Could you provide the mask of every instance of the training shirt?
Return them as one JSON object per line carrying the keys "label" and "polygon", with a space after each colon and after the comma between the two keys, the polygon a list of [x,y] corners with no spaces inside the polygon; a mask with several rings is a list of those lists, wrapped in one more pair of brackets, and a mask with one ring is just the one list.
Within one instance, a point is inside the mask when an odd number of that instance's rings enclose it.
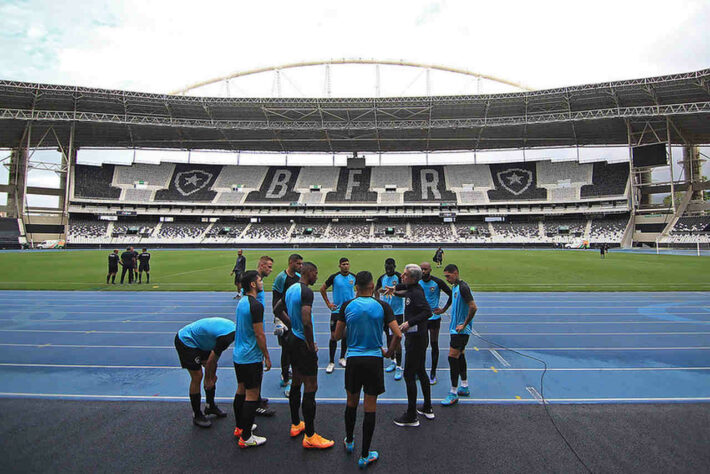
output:
{"label": "training shirt", "polygon": [[332,312],[334,314],[338,313],[342,304],[354,298],[355,296],[355,276],[349,272],[345,275],[339,272],[330,276],[325,283],[326,289],[332,287],[332,300],[331,302],[337,306]]}
{"label": "training shirt", "polygon": [[[379,277],[376,284],[375,291],[388,286],[395,286],[401,283],[401,276],[399,272],[396,272],[391,276],[384,274]],[[394,296],[389,296],[381,295],[381,300],[390,305],[395,315],[402,315],[404,311],[404,300],[402,297]]]}
{"label": "training shirt", "polygon": [[127,250],[122,253],[120,258],[124,266],[130,268],[133,266],[133,261],[134,257],[133,252]]}
{"label": "training shirt", "polygon": [[150,263],[149,262],[151,256],[149,252],[142,252],[138,257],[141,266],[146,266]]}
{"label": "training shirt", "polygon": [[198,320],[184,327],[178,332],[178,336],[182,343],[189,347],[199,349],[203,351],[214,351],[218,357],[234,340],[235,325],[232,321],[218,317],[211,317]]}
{"label": "training shirt", "polygon": [[[425,296],[432,310],[439,308],[440,296],[441,291],[447,294],[450,299],[452,294],[450,287],[443,281],[439,278],[431,275],[429,281],[420,280],[419,284],[422,288],[424,290]],[[437,320],[441,318],[441,314],[433,314],[430,320]]]}
{"label": "training shirt", "polygon": [[263,355],[257,343],[253,326],[254,324],[263,323],[264,307],[255,297],[248,295],[240,300],[236,308],[235,343],[233,353],[233,363],[242,364],[260,363],[263,359]]}
{"label": "training shirt", "polygon": [[120,256],[114,253],[112,253],[108,255],[108,266],[112,268],[118,267]]}
{"label": "training shirt", "polygon": [[272,286],[272,309],[275,307],[279,300],[283,298],[287,290],[295,283],[299,282],[300,278],[300,274],[296,272],[293,277],[289,275],[284,269],[276,276],[274,282]]}
{"label": "training shirt", "polygon": [[473,297],[469,285],[464,281],[460,280],[459,283],[453,286],[452,297],[452,304],[450,310],[451,315],[450,330],[450,334],[463,334],[472,335],[473,319],[460,333],[456,331],[456,326],[464,323],[468,315],[469,308],[468,303],[473,300]]}
{"label": "training shirt", "polygon": [[[294,336],[305,341],[304,329],[301,310],[303,306],[312,306],[314,298],[313,291],[305,284],[300,282],[287,289],[285,296],[286,310],[288,315],[291,320],[291,330]],[[312,322],[312,313],[311,315],[311,324]]]}
{"label": "training shirt", "polygon": [[237,258],[233,271],[235,273],[243,273],[245,272],[246,264],[246,258],[242,255]]}
{"label": "training shirt", "polygon": [[346,357],[383,357],[381,349],[382,345],[383,327],[396,319],[390,305],[371,297],[359,297],[348,301],[341,305],[337,320],[345,322],[347,329],[346,333],[347,347]]}

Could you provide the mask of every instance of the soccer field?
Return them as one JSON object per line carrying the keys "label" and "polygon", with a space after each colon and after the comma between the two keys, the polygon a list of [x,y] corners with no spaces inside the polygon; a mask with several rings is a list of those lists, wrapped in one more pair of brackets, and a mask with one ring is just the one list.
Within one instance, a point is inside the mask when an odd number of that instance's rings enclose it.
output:
{"label": "soccer field", "polygon": [[[710,290],[710,259],[689,256],[640,254],[612,252],[603,260],[597,251],[566,250],[446,250],[444,264],[453,263],[458,265],[463,279],[469,282],[476,291],[641,291]],[[108,251],[74,250],[43,252],[0,252],[0,289],[63,290],[114,290],[233,291],[233,279],[230,274],[236,259],[236,250],[152,250],[151,255],[151,283],[139,285],[105,285]],[[338,269],[338,258],[345,256],[350,259],[352,272],[368,269],[376,277],[384,272],[384,258],[394,257],[401,272],[407,263],[420,263],[431,259],[434,250],[357,249],[313,250],[303,248],[296,250],[305,260],[314,262],[320,268],[317,286]],[[286,266],[287,257],[295,250],[258,250],[245,250],[248,270],[254,268],[260,255],[268,255],[274,258],[274,273],[266,280],[265,289],[270,290],[274,275]],[[435,268],[433,274],[441,276],[444,270]]]}

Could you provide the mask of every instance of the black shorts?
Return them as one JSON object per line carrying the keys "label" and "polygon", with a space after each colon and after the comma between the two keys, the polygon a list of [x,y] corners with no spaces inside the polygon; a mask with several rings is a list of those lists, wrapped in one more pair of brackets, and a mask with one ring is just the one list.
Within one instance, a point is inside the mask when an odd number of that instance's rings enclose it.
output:
{"label": "black shorts", "polygon": [[[404,320],[404,315],[402,314],[398,314],[400,315],[395,315],[395,319],[396,319],[398,325],[399,325],[403,324]],[[390,333],[389,327],[388,324],[385,323],[384,328],[385,333],[389,335]]]}
{"label": "black shorts", "polygon": [[440,318],[432,320],[433,319],[431,319],[427,321],[428,329],[434,329],[439,330],[441,325],[441,318]]}
{"label": "black shorts", "polygon": [[330,320],[330,331],[332,334],[335,330],[337,323],[338,313],[331,313]]}
{"label": "black shorts", "polygon": [[234,363],[235,372],[238,384],[243,383],[246,389],[260,388],[263,375],[263,364],[260,362],[257,363],[243,364]]}
{"label": "black shorts", "polygon": [[210,351],[203,351],[197,348],[192,348],[187,346],[182,342],[176,333],[175,340],[175,346],[181,363],[181,367],[190,370],[201,370],[201,364],[209,359]]}
{"label": "black shorts", "polygon": [[292,332],[285,327],[284,328],[284,332],[281,336],[277,336],[277,339],[279,344],[282,348],[283,351],[287,351],[289,347],[289,338],[291,333]]}
{"label": "black shorts", "polygon": [[234,285],[236,286],[241,284],[242,273],[240,272],[236,272],[234,276]]}
{"label": "black shorts", "polygon": [[384,372],[383,367],[382,357],[368,356],[356,356],[352,357],[348,357],[345,372],[345,390],[351,393],[358,393],[364,388],[364,394],[377,396],[385,392]]}
{"label": "black shorts", "polygon": [[140,265],[139,268],[139,272],[149,272],[150,270],[150,265],[148,264],[144,265]]}
{"label": "black shorts", "polygon": [[450,347],[457,350],[463,351],[467,344],[469,339],[469,335],[465,334],[450,334]]}
{"label": "black shorts", "polygon": [[288,343],[288,347],[292,368],[302,376],[317,376],[318,362],[317,353],[309,351],[305,341],[290,333]]}
{"label": "black shorts", "polygon": [[118,271],[118,266],[109,266],[108,269],[108,273],[117,273]]}

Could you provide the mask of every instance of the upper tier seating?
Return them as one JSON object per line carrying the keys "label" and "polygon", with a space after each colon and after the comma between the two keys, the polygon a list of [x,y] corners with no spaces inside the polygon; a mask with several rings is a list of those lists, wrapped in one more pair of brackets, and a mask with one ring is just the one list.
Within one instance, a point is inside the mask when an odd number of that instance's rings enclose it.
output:
{"label": "upper tier seating", "polygon": [[412,190],[404,193],[404,202],[435,201],[456,202],[456,195],[452,192],[447,190],[444,170],[443,166],[414,166],[412,169],[412,181],[413,185]]}
{"label": "upper tier seating", "polygon": [[537,164],[537,171],[538,187],[557,185],[561,181],[569,181],[571,184],[588,185],[592,184],[592,164],[580,164],[576,162],[563,162],[539,161]]}
{"label": "upper tier seating", "polygon": [[491,175],[496,188],[488,192],[489,200],[494,201],[535,200],[547,200],[547,191],[543,188],[538,188],[536,178],[536,167],[534,162],[530,163],[490,164]]}
{"label": "upper tier seating", "polygon": [[223,166],[222,170],[212,186],[212,190],[231,191],[235,185],[245,191],[257,190],[261,186],[269,168],[261,166]]}
{"label": "upper tier seating", "polygon": [[477,165],[449,165],[445,167],[446,181],[450,189],[464,189],[471,186],[474,190],[481,188],[486,189],[491,189],[495,187],[491,176],[489,165]]}
{"label": "upper tier seating", "polygon": [[153,190],[149,189],[126,188],[123,192],[123,196],[121,200],[128,202],[149,202],[154,192]]}
{"label": "upper tier seating", "polygon": [[326,203],[337,202],[367,202],[376,203],[378,196],[376,192],[369,191],[371,178],[372,168],[356,169],[340,168],[336,192],[329,192],[326,197]]}
{"label": "upper tier seating", "polygon": [[298,178],[301,168],[297,167],[271,167],[268,172],[260,187],[257,191],[252,191],[247,197],[246,202],[297,202],[300,196],[299,193],[294,191],[294,188]]}
{"label": "upper tier seating", "polygon": [[157,191],[155,195],[155,201],[212,201],[217,193],[211,190],[213,184],[222,170],[222,166],[216,165],[206,165],[176,164],[168,189]]}
{"label": "upper tier seating", "polygon": [[173,173],[175,165],[171,163],[165,163],[158,165],[136,163],[129,166],[115,166],[113,181],[116,186],[133,186],[136,182],[143,181],[147,186],[163,188],[167,188]]}
{"label": "upper tier seating", "polygon": [[396,186],[398,191],[407,190],[412,190],[412,185],[411,168],[403,166],[384,166],[380,167],[372,167],[371,172],[370,189],[375,190],[384,190],[388,186]]}
{"label": "upper tier seating", "polygon": [[623,195],[626,189],[629,175],[629,163],[623,163],[611,164],[604,162],[593,163],[593,185],[586,185],[581,187],[581,198],[589,198],[618,195]]}
{"label": "upper tier seating", "polygon": [[74,195],[78,198],[111,199],[118,200],[122,189],[112,186],[114,170],[114,165],[105,164],[99,167],[86,165],[76,165],[74,169],[75,176],[74,189]]}
{"label": "upper tier seating", "polygon": [[321,190],[328,191],[334,190],[337,188],[337,184],[339,173],[339,169],[335,167],[324,167],[314,166],[312,167],[303,167],[298,177],[295,188],[300,191],[308,191],[311,186],[319,186]]}

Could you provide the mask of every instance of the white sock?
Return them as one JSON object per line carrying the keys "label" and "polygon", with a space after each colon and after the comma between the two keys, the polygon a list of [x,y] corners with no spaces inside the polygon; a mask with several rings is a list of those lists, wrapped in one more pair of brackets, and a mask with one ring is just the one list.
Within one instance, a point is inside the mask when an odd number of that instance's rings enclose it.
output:
{"label": "white sock", "polygon": [[457,387],[453,386],[452,385],[450,392],[450,393],[455,394],[457,393]]}
{"label": "white sock", "polygon": [[461,385],[463,387],[468,387],[468,381],[466,380],[462,380]]}

